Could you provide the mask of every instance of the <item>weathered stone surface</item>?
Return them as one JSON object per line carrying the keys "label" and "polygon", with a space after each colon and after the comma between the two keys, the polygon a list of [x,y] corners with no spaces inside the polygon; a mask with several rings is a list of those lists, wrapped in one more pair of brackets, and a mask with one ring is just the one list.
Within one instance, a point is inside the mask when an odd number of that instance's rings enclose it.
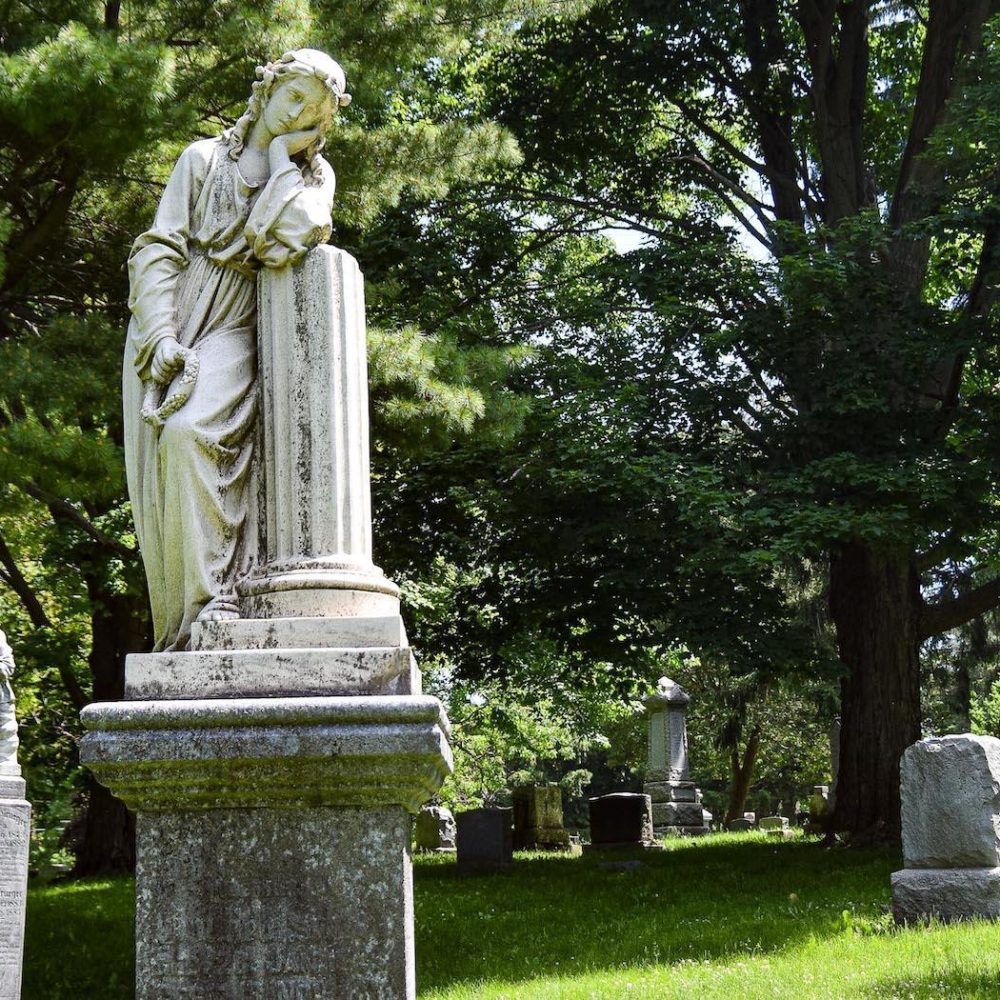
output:
{"label": "weathered stone surface", "polygon": [[933,917],[943,921],[983,918],[1000,920],[1000,868],[912,868],[894,872],[891,877],[892,883],[893,913],[897,923],[921,922]]}
{"label": "weathered stone surface", "polygon": [[758,825],[761,830],[766,831],[769,836],[780,838],[786,838],[792,836],[789,819],[785,816],[775,816],[761,817]]}
{"label": "weathered stone surface", "polygon": [[20,1000],[31,820],[31,806],[25,799],[25,786],[17,756],[19,741],[11,678],[15,668],[13,653],[4,632],[0,629],[0,1000]]}
{"label": "weathered stone surface", "polygon": [[647,781],[643,787],[644,793],[649,795],[653,803],[664,802],[678,802],[701,803],[701,793],[695,786],[693,782],[661,781]]}
{"label": "weathered stone surface", "polygon": [[651,799],[655,834],[683,834],[697,835],[709,832],[710,817],[701,807],[701,793],[689,779],[689,769],[685,713],[690,698],[676,682],[664,677],[659,679],[657,691],[643,700],[648,716],[646,780],[642,789]]}
{"label": "weathered stone surface", "polygon": [[700,803],[669,802],[665,803],[652,803],[652,814],[654,829],[664,826],[679,827],[685,826],[700,827],[704,826],[703,809]]}
{"label": "weathered stone surface", "polygon": [[192,651],[325,648],[400,647],[408,645],[402,619],[398,614],[378,617],[307,617],[221,620],[192,623]]}
{"label": "weathered stone surface", "polygon": [[450,810],[441,806],[424,806],[417,815],[415,822],[415,834],[416,848],[418,852],[444,852],[453,853],[456,849],[457,828],[455,819]]}
{"label": "weathered stone surface", "polygon": [[901,808],[904,861],[906,868],[993,868],[1000,865],[1000,739],[967,734],[922,740],[908,747],[901,759]]}
{"label": "weathered stone surface", "polygon": [[0,1000],[18,1000],[20,995],[31,821],[31,806],[24,798],[24,781],[7,777],[0,782]]}
{"label": "weathered stone surface", "polygon": [[613,793],[589,799],[591,848],[596,850],[620,848],[645,848],[656,846],[653,834],[652,804],[648,795],[635,793]]}
{"label": "weathered stone surface", "polygon": [[87,732],[80,744],[81,761],[134,811],[279,806],[400,805],[413,813],[436,792],[451,767],[447,720],[438,700],[427,696],[379,697],[342,698],[279,698],[97,703],[86,707],[80,715]]}
{"label": "weathered stone surface", "polygon": [[457,861],[459,869],[464,872],[476,872],[509,870],[513,863],[513,843],[512,812],[511,808],[481,808],[459,812],[456,816],[457,830]]}
{"label": "weathered stone surface", "polygon": [[364,996],[407,999],[414,997],[409,815],[436,792],[450,767],[446,720],[436,699],[426,697],[361,697],[353,698],[282,698],[110,703],[87,706],[81,716],[88,731],[81,743],[81,760],[137,813],[137,996],[139,1000],[243,998]]}
{"label": "weathered stone surface", "polygon": [[355,613],[398,614],[398,590],[372,562],[371,551],[367,361],[363,281],[357,262],[349,253],[331,246],[319,246],[294,267],[262,270],[259,281],[259,359],[263,436],[264,554],[262,571],[239,584],[243,616],[256,618],[345,614],[345,595],[362,604],[371,599],[381,610]]}
{"label": "weathered stone surface", "polygon": [[553,785],[532,785],[513,789],[514,848],[518,850],[539,849],[564,849],[570,846],[568,831],[563,828],[562,797],[560,787]]}
{"label": "weathered stone surface", "polygon": [[737,818],[729,822],[728,829],[733,832],[744,832],[753,830],[755,825],[754,822],[746,818]]}
{"label": "weathered stone surface", "polygon": [[125,688],[127,698],[138,700],[163,700],[256,697],[419,694],[420,676],[410,649],[394,647],[369,647],[356,649],[268,649],[132,654],[127,657]]}
{"label": "weathered stone surface", "polygon": [[343,997],[401,998],[415,995],[412,932],[412,884],[409,854],[410,819],[399,806],[379,808],[301,809],[243,809],[139,814],[137,828],[137,996],[162,1000],[271,1000],[285,996],[313,1000]]}

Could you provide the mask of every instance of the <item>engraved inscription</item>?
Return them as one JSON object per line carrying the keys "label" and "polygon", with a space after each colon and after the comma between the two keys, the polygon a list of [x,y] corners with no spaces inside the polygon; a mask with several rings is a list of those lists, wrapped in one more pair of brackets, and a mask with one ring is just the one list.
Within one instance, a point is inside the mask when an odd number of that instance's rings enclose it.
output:
{"label": "engraved inscription", "polygon": [[0,803],[0,1000],[18,1000],[20,993],[30,826],[30,806],[26,803]]}
{"label": "engraved inscription", "polygon": [[206,813],[140,814],[138,827],[137,930],[137,999],[146,1000],[217,1000],[221,997],[239,997],[243,1000],[333,1000],[342,996],[406,996],[407,967],[403,936],[410,889],[408,862],[409,817],[399,807],[382,809],[217,810]]}
{"label": "engraved inscription", "polygon": [[667,741],[667,713],[663,711],[651,713],[648,722],[648,758],[650,770],[663,769],[667,767],[667,755],[666,751]]}
{"label": "engraved inscription", "polygon": [[686,726],[683,710],[670,709],[668,713],[667,735],[668,739],[670,763],[670,780],[687,780],[689,774]]}

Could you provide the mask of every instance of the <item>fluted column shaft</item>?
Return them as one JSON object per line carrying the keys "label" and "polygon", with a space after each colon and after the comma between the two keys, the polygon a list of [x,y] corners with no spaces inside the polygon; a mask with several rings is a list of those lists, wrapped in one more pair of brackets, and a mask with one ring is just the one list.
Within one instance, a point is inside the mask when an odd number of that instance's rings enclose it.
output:
{"label": "fluted column shaft", "polygon": [[264,565],[242,588],[246,610],[252,617],[383,612],[398,611],[398,589],[372,564],[367,367],[363,280],[355,259],[343,250],[324,245],[312,251],[296,267],[262,271],[259,280],[259,358],[263,452],[261,456]]}

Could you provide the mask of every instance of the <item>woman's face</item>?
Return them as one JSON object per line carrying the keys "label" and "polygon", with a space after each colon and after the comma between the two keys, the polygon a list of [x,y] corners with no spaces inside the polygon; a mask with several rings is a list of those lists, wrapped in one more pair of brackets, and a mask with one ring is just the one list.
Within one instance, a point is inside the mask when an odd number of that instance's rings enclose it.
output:
{"label": "woman's face", "polygon": [[266,104],[262,115],[265,126],[273,136],[314,128],[319,124],[325,103],[330,99],[329,91],[318,78],[295,75],[281,80],[273,89]]}

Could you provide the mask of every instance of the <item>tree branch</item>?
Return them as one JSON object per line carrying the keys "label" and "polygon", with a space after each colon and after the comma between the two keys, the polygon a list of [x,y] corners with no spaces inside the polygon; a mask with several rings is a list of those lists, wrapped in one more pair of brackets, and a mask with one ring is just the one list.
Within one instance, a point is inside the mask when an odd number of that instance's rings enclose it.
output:
{"label": "tree branch", "polygon": [[127,561],[134,559],[138,554],[138,550],[127,546],[103,532],[70,503],[47,492],[28,480],[17,484],[23,492],[46,505],[55,520],[65,520],[74,524],[102,546]]}
{"label": "tree branch", "polygon": [[926,604],[921,613],[919,625],[919,633],[922,640],[960,626],[995,608],[1000,606],[1000,576],[956,598],[933,604]]}

